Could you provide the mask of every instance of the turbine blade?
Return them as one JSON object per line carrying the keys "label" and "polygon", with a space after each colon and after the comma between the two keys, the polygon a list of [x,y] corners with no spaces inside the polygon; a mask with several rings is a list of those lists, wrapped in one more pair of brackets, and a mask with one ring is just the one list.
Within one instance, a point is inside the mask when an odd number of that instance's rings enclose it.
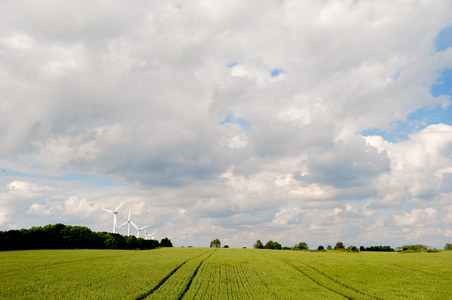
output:
{"label": "turbine blade", "polygon": [[155,229],[155,231],[151,234],[154,235],[156,233],[157,229]]}
{"label": "turbine blade", "polygon": [[109,210],[102,208],[101,209],[107,212],[114,213],[114,211]]}
{"label": "turbine blade", "polygon": [[138,230],[139,228],[137,225],[130,221],[130,223],[131,223],[133,227],[136,227],[134,228]]}
{"label": "turbine blade", "polygon": [[145,227],[141,227],[140,230],[147,228],[149,226],[143,226]]}
{"label": "turbine blade", "polygon": [[123,202],[117,207],[115,211],[117,211],[125,202],[126,201]]}
{"label": "turbine blade", "polygon": [[118,226],[118,228],[123,226],[127,224],[129,222],[126,222]]}

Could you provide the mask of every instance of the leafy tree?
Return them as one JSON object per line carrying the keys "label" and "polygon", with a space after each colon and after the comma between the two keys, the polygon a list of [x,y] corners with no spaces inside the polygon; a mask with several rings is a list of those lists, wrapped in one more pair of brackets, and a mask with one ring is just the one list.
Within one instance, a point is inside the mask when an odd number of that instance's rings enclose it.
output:
{"label": "leafy tree", "polygon": [[76,248],[81,249],[153,249],[158,247],[158,242],[153,240],[136,239],[134,236],[127,237],[117,234],[102,232],[92,232],[90,228],[79,226],[67,226],[63,224],[49,225],[42,227],[33,227],[29,229],[15,230],[5,231],[7,232],[0,231],[0,250],[44,249],[72,249]]}
{"label": "leafy tree", "polygon": [[321,245],[319,245],[317,249],[317,250],[322,251],[324,250],[324,247]]}
{"label": "leafy tree", "polygon": [[219,239],[216,239],[210,242],[210,247],[215,248],[219,248],[221,247],[221,243]]}
{"label": "leafy tree", "polygon": [[166,237],[167,238],[162,239],[160,243],[160,246],[163,247],[173,247],[173,246],[170,239]]}
{"label": "leafy tree", "polygon": [[364,246],[360,246],[360,251],[366,251],[365,247]]}
{"label": "leafy tree", "polygon": [[335,250],[340,250],[345,249],[345,247],[343,243],[339,241],[338,241],[335,246],[334,249]]}
{"label": "leafy tree", "polygon": [[[380,251],[390,252],[395,250],[389,246],[383,246],[379,245],[381,246],[371,246],[364,249],[365,250],[359,249],[362,251]],[[361,247],[365,248],[362,246],[361,246]]]}
{"label": "leafy tree", "polygon": [[274,242],[271,240],[267,242],[264,246],[265,249],[274,249]]}
{"label": "leafy tree", "polygon": [[295,250],[308,250],[309,248],[307,243],[305,242],[300,242],[300,243],[295,245],[293,248]]}
{"label": "leafy tree", "polygon": [[106,245],[108,249],[118,249],[118,240],[113,236],[111,235],[106,239],[105,244]]}
{"label": "leafy tree", "polygon": [[282,248],[281,244],[280,244],[277,242],[276,241],[274,242],[271,240],[267,242],[264,247],[266,249],[274,249],[281,250]]}
{"label": "leafy tree", "polygon": [[258,249],[263,249],[264,247],[263,243],[259,240],[257,240],[255,244],[254,243],[253,248]]}
{"label": "leafy tree", "polygon": [[331,245],[328,245],[327,248],[327,250],[332,250],[333,249]]}
{"label": "leafy tree", "polygon": [[446,245],[444,247],[445,250],[452,250],[452,244],[450,243],[446,243]]}
{"label": "leafy tree", "polygon": [[413,252],[420,252],[424,250],[428,250],[429,248],[428,246],[420,244],[415,244],[417,245],[404,245],[401,247],[397,247],[398,251]]}
{"label": "leafy tree", "polygon": [[125,242],[127,249],[136,249],[133,247],[136,247],[137,238],[135,236],[131,235],[132,236],[128,236],[125,238]]}
{"label": "leafy tree", "polygon": [[224,245],[223,249],[224,248],[229,248],[229,246],[228,245]]}

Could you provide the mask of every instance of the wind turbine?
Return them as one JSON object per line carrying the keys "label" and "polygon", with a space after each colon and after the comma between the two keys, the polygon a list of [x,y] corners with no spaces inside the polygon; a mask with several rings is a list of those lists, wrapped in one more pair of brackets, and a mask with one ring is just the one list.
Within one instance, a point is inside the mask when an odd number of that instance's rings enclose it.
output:
{"label": "wind turbine", "polygon": [[137,228],[137,237],[138,239],[140,235],[140,231],[148,227],[149,226],[145,226],[140,228],[135,224],[132,222],[131,223],[135,228],[136,230]]}
{"label": "wind turbine", "polygon": [[148,233],[150,232],[145,231],[145,234],[146,240],[150,234],[151,236],[151,240],[155,240],[154,235],[157,230],[157,229],[151,234]]}
{"label": "wind turbine", "polygon": [[128,220],[124,223],[119,226],[118,227],[118,228],[124,226],[126,224],[128,224],[128,236],[130,236],[130,224],[132,223],[130,219],[130,208],[129,211]]}
{"label": "wind turbine", "polygon": [[156,234],[157,229],[155,229],[155,230],[151,235],[151,240],[156,240],[154,236],[155,232]]}
{"label": "wind turbine", "polygon": [[125,201],[122,203],[113,211],[102,208],[101,209],[107,212],[112,213],[113,213],[114,220],[113,221],[113,233],[116,233],[117,223],[117,219],[116,215],[118,214],[118,210],[125,202]]}

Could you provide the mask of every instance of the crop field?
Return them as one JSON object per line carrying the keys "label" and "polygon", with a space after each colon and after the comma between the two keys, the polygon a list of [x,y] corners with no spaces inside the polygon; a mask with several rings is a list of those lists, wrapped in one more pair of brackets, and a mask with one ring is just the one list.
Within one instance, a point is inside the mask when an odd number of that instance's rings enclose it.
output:
{"label": "crop field", "polygon": [[192,248],[165,248],[154,250],[139,251],[127,250],[40,250],[0,252],[0,299],[259,299],[452,299],[452,250],[436,253],[400,253],[364,252],[358,253],[336,252],[281,251],[273,250]]}

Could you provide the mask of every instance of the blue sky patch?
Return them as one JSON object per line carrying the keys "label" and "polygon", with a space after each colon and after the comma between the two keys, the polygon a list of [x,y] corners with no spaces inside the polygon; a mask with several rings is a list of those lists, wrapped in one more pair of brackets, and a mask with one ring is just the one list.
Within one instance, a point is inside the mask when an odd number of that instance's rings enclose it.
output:
{"label": "blue sky patch", "polygon": [[272,70],[270,74],[271,74],[272,77],[276,77],[281,74],[285,72],[281,69],[275,69],[273,70]]}
{"label": "blue sky patch", "polygon": [[394,121],[390,123],[391,129],[387,131],[375,128],[367,129],[358,133],[364,136],[371,135],[377,135],[381,136],[386,140],[392,142],[398,142],[408,140],[410,134],[417,132],[432,124],[436,124],[440,123],[447,124],[452,126],[452,109],[450,106],[445,110],[440,107],[436,107],[432,109],[427,107],[421,108],[410,114],[408,116],[406,121]]}
{"label": "blue sky patch", "polygon": [[219,124],[224,125],[228,123],[240,125],[242,129],[246,130],[250,130],[251,126],[251,122],[247,121],[246,119],[240,118],[236,118],[233,113],[228,113],[226,117],[223,121],[219,122]]}
{"label": "blue sky patch", "polygon": [[452,96],[452,69],[447,69],[443,72],[442,72],[437,81],[438,83],[433,85],[431,88],[431,94],[435,97],[442,95],[447,95]]}
{"label": "blue sky patch", "polygon": [[[376,128],[368,129],[358,133],[364,136],[371,135],[380,135],[386,140],[392,142],[397,142],[407,140],[410,134],[417,132],[432,124],[437,124],[442,123],[452,126],[452,104],[446,110],[438,106],[433,108],[425,107],[420,108],[414,112],[409,114],[406,121],[394,121],[390,123],[391,129],[386,131]],[[432,96],[437,97],[443,95],[452,97],[452,69],[447,69],[438,76],[437,85],[436,83],[431,88],[431,92]]]}
{"label": "blue sky patch", "polygon": [[435,37],[434,43],[436,51],[443,51],[447,49],[452,46],[452,26],[451,26],[442,30],[436,38]]}
{"label": "blue sky patch", "polygon": [[237,65],[239,63],[233,62],[226,65],[227,68],[231,68]]}

